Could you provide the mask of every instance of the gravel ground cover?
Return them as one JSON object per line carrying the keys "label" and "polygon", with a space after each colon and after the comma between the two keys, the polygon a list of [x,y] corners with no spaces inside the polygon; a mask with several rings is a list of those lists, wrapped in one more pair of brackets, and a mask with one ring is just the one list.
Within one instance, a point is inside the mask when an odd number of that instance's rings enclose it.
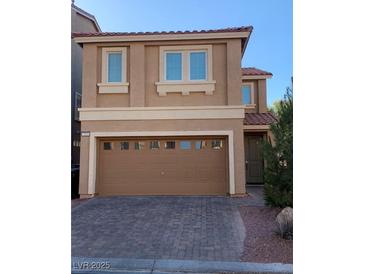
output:
{"label": "gravel ground cover", "polygon": [[277,225],[275,219],[281,209],[278,208],[247,206],[242,206],[239,210],[246,229],[246,237],[244,243],[244,251],[241,258],[241,261],[263,263],[293,263],[293,241],[282,239],[277,233]]}

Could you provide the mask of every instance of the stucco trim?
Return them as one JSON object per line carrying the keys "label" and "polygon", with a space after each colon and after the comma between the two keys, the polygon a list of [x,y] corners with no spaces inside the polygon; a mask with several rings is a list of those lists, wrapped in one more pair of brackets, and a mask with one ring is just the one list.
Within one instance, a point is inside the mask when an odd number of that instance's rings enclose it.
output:
{"label": "stucco trim", "polygon": [[102,137],[145,137],[152,136],[156,137],[171,136],[228,136],[228,147],[229,159],[228,163],[229,179],[229,194],[235,194],[234,153],[234,134],[233,130],[221,130],[217,131],[146,131],[124,132],[90,132],[89,151],[89,162],[88,185],[88,195],[95,195],[96,175],[97,138]]}
{"label": "stucco trim", "polygon": [[149,35],[134,35],[112,36],[99,36],[81,37],[77,37],[73,38],[76,43],[84,43],[107,42],[120,42],[143,41],[160,41],[165,40],[163,41],[174,40],[191,40],[214,39],[218,39],[247,38],[251,32],[247,31],[248,32],[240,32],[218,33],[210,33],[188,34],[171,34]]}
{"label": "stucco trim", "polygon": [[128,93],[128,91],[129,83],[98,83],[97,85],[99,88],[99,93]]}
{"label": "stucco trim", "polygon": [[166,96],[168,92],[169,93],[180,92],[184,95],[189,95],[191,91],[192,92],[205,92],[206,95],[213,95],[213,91],[215,90],[215,85],[216,81],[197,81],[193,82],[185,81],[176,82],[170,81],[168,82],[164,81],[166,82],[156,82],[155,84],[157,87],[157,91],[160,96]]}
{"label": "stucco trim", "polygon": [[244,125],[243,128],[245,130],[270,130],[270,125]]}
{"label": "stucco trim", "polygon": [[80,116],[80,121],[95,121],[118,120],[163,120],[170,119],[174,120],[179,119],[241,119],[245,118],[245,107],[241,105],[236,106],[211,106],[203,107],[205,106],[193,107],[136,107],[114,108],[79,108]]}

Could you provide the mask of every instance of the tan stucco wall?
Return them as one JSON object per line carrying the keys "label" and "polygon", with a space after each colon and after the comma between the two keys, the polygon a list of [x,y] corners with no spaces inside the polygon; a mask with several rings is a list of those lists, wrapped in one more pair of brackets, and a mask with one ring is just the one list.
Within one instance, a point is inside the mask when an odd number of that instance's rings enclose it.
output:
{"label": "tan stucco wall", "polygon": [[215,89],[213,95],[206,95],[203,93],[192,93],[188,96],[184,96],[178,93],[171,93],[166,96],[158,96],[157,89],[155,83],[159,81],[159,46],[146,46],[146,76],[145,80],[146,84],[146,106],[187,106],[210,105],[227,105],[226,82],[226,44],[213,44],[213,78],[216,82]]}
{"label": "tan stucco wall", "polygon": [[89,157],[89,137],[81,137],[80,152],[80,164],[79,185],[79,193],[82,194],[87,194],[88,190],[87,181],[88,183],[88,175],[89,167],[88,169]]}
{"label": "tan stucco wall", "polygon": [[[129,106],[133,107],[140,106],[187,106],[210,105],[241,105],[241,75],[240,73],[241,43],[240,39],[218,40],[176,41],[172,42],[160,41],[120,43],[96,43],[84,44],[83,85],[83,92],[88,95],[83,98],[83,107],[124,107]],[[206,95],[203,93],[192,93],[184,97],[181,93],[170,93],[166,96],[158,96],[156,84],[154,83],[159,81],[159,46],[174,45],[195,45],[202,44],[213,45],[213,80],[216,80],[214,95]],[[129,94],[99,94],[97,84],[101,82],[101,77],[102,47],[127,47],[127,82],[129,82]]]}
{"label": "tan stucco wall", "polygon": [[[99,132],[113,132],[136,131],[194,131],[201,130],[199,131],[230,130],[234,130],[234,150],[235,188],[236,194],[242,194],[246,191],[245,186],[244,153],[244,145],[242,125],[242,119],[221,119],[219,120],[161,120],[139,121],[86,121],[82,122],[82,131]],[[88,166],[89,162],[88,155],[89,146],[88,145],[89,137],[82,137],[81,148],[80,188],[80,194],[87,194],[88,176]]]}
{"label": "tan stucco wall", "polygon": [[267,112],[267,101],[266,84],[266,80],[258,80],[258,92],[259,90],[258,99],[258,110],[260,113]]}
{"label": "tan stucco wall", "polygon": [[228,105],[238,105],[242,104],[241,85],[241,41],[237,39],[227,40],[227,67],[226,71],[227,75],[227,101]]}

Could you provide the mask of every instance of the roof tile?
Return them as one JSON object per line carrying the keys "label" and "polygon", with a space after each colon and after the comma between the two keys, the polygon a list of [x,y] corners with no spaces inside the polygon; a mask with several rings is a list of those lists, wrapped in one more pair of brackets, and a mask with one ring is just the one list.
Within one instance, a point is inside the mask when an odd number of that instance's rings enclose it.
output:
{"label": "roof tile", "polygon": [[159,31],[149,32],[108,32],[90,33],[74,32],[71,37],[84,37],[105,36],[119,36],[140,35],[159,35],[164,34],[162,35],[175,34],[187,34],[208,33],[217,33],[238,32],[250,32],[254,29],[253,28],[252,26],[244,26],[240,27],[234,27],[218,29],[202,30],[195,30],[191,31],[187,30],[183,31],[163,31],[157,32]]}
{"label": "roof tile", "polygon": [[245,125],[270,125],[276,122],[277,122],[277,118],[275,116],[272,112],[269,112],[265,113],[245,113],[244,124]]}
{"label": "roof tile", "polygon": [[261,75],[271,75],[272,77],[272,73],[270,72],[269,72],[255,68],[256,67],[248,67],[244,68],[241,68],[242,75],[244,76]]}

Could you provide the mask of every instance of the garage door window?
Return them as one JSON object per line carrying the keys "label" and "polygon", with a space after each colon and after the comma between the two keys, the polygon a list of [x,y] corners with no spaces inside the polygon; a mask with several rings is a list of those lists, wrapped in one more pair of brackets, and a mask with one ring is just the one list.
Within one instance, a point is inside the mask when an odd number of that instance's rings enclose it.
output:
{"label": "garage door window", "polygon": [[199,141],[195,141],[195,149],[197,150],[204,149],[206,146],[206,141],[200,140]]}
{"label": "garage door window", "polygon": [[137,141],[136,143],[135,141],[135,150],[142,150],[144,148],[145,144],[145,143],[141,141]]}
{"label": "garage door window", "polygon": [[151,141],[150,144],[150,148],[151,150],[155,150],[160,148],[160,142],[158,141]]}
{"label": "garage door window", "polygon": [[111,150],[112,148],[112,143],[110,142],[104,142],[103,145],[104,150]]}
{"label": "garage door window", "polygon": [[219,150],[223,148],[223,141],[221,140],[212,140],[212,148],[216,150]]}
{"label": "garage door window", "polygon": [[165,145],[165,149],[175,149],[175,141],[166,141]]}
{"label": "garage door window", "polygon": [[180,149],[184,150],[188,150],[191,149],[191,142],[189,141],[181,141],[180,144]]}
{"label": "garage door window", "polygon": [[129,150],[129,142],[125,141],[124,141],[120,143],[121,145],[121,150]]}

